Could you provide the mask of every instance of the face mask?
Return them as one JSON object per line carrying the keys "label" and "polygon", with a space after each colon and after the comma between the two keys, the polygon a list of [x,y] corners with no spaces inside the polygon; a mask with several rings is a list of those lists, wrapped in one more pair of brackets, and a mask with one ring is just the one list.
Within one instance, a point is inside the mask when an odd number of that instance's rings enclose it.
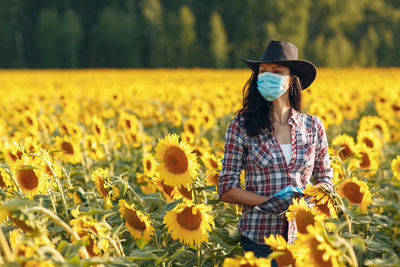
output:
{"label": "face mask", "polygon": [[282,95],[284,94],[287,89],[284,88],[285,81],[290,77],[269,72],[265,72],[258,75],[257,88],[262,96],[268,101],[272,101],[278,98]]}

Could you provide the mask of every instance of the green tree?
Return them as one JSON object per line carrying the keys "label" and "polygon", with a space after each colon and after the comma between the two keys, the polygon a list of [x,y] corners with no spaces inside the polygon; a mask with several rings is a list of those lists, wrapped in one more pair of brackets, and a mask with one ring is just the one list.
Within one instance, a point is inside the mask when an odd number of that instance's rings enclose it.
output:
{"label": "green tree", "polygon": [[191,10],[188,6],[182,6],[180,9],[180,32],[179,41],[180,55],[182,59],[182,66],[187,67],[193,64],[193,57],[192,59],[196,38],[196,34],[194,26],[195,22],[195,18]]}
{"label": "green tree", "polygon": [[266,33],[266,42],[271,39],[280,40],[285,40],[293,43],[297,46],[299,55],[300,58],[304,56],[304,48],[307,41],[308,33],[309,12],[310,0],[282,0],[278,1],[274,1],[268,2],[264,8],[268,10],[269,15],[265,23]]}
{"label": "green tree", "polygon": [[141,5],[143,18],[144,18],[142,30],[144,31],[145,42],[142,43],[142,50],[146,56],[145,58],[145,66],[152,67],[161,66],[164,61],[165,63],[165,45],[167,45],[168,39],[165,35],[164,27],[163,22],[163,14],[162,5],[159,0],[142,0]]}
{"label": "green tree", "polygon": [[36,29],[36,41],[39,58],[39,62],[41,62],[41,67],[61,67],[61,60],[60,39],[61,35],[60,28],[60,20],[56,9],[52,7],[45,7],[40,12]]}
{"label": "green tree", "polygon": [[63,58],[63,62],[65,67],[76,68],[79,66],[79,46],[83,35],[83,31],[80,19],[77,15],[72,9],[69,8],[65,10],[61,25],[61,29],[62,34],[61,39],[61,47]]}
{"label": "green tree", "polygon": [[107,7],[100,13],[99,17],[98,24],[94,30],[94,43],[95,55],[98,55],[97,62],[98,66],[113,67],[134,67],[139,65],[139,56],[138,58],[139,48],[135,36],[135,31],[136,25],[133,17],[121,10],[113,7]]}
{"label": "green tree", "polygon": [[210,49],[213,56],[214,62],[214,67],[220,68],[227,67],[227,64],[229,48],[226,34],[223,22],[221,16],[217,12],[213,12],[210,18],[210,25],[211,29],[210,36]]}

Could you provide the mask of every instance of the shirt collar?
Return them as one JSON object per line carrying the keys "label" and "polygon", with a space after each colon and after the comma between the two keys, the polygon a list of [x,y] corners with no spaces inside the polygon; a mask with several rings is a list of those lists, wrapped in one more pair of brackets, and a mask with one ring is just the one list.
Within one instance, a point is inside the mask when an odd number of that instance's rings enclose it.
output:
{"label": "shirt collar", "polygon": [[299,125],[299,112],[292,107],[291,108],[291,109],[288,121],[289,124],[292,124],[293,121],[295,124],[295,125]]}

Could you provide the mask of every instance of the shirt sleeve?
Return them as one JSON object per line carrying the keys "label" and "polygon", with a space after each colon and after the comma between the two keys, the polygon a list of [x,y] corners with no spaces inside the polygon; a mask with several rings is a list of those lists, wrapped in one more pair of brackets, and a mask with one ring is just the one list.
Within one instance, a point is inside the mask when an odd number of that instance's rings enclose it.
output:
{"label": "shirt sleeve", "polygon": [[328,143],[325,129],[322,120],[315,115],[315,119],[317,128],[317,135],[316,152],[314,166],[312,174],[314,177],[316,183],[327,183],[332,190],[333,182],[332,184],[333,173],[333,169],[331,168],[331,164],[328,151]]}
{"label": "shirt sleeve", "polygon": [[220,198],[223,193],[228,191],[233,188],[240,188],[240,173],[243,168],[244,163],[245,159],[245,153],[244,138],[241,130],[239,124],[239,119],[237,115],[235,118],[233,118],[226,131],[225,135],[224,156],[221,161],[222,165],[218,183],[217,190]]}

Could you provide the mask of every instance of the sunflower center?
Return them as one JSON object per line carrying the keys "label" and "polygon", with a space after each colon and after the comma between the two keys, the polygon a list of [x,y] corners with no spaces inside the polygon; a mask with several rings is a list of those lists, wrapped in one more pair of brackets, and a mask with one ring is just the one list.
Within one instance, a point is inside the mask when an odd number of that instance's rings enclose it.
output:
{"label": "sunflower center", "polygon": [[211,173],[213,174],[209,175],[208,180],[210,184],[214,185],[218,185],[219,177],[219,173]]}
{"label": "sunflower center", "polygon": [[347,144],[341,144],[342,148],[342,149],[339,153],[340,158],[343,160],[344,160],[349,157],[352,153],[351,149],[350,148]]}
{"label": "sunflower center", "polygon": [[128,129],[132,128],[131,127],[131,123],[130,120],[125,120],[125,123]]}
{"label": "sunflower center", "polygon": [[171,186],[164,184],[164,183],[163,179],[161,182],[161,186],[162,186],[164,192],[170,197],[172,197],[172,192],[174,188]]}
{"label": "sunflower center", "polygon": [[192,191],[185,187],[179,187],[179,189],[178,189],[181,194],[186,198],[192,200]]}
{"label": "sunflower center", "polygon": [[195,133],[195,129],[194,129],[193,125],[189,124],[188,126],[188,130],[192,133],[194,134]]}
{"label": "sunflower center", "polygon": [[316,205],[319,210],[326,215],[330,217],[331,216],[330,211],[328,207],[328,203],[329,203],[328,201],[323,204],[319,205],[318,204]]}
{"label": "sunflower center", "polygon": [[195,215],[194,213],[193,215],[192,207],[186,207],[181,213],[177,214],[177,220],[180,225],[184,228],[192,231],[196,230],[200,227],[202,220],[202,216],[198,210]]}
{"label": "sunflower center", "polygon": [[152,164],[150,160],[147,160],[146,163],[146,167],[148,171],[151,170],[152,166]]}
{"label": "sunflower center", "polygon": [[99,177],[99,189],[101,193],[104,197],[108,196],[108,189],[104,187],[104,179],[101,177]]}
{"label": "sunflower center", "polygon": [[218,164],[211,158],[209,159],[210,165],[213,167],[211,168],[217,169],[218,168]]}
{"label": "sunflower center", "polygon": [[363,193],[360,192],[360,186],[357,184],[353,182],[351,182],[344,185],[343,190],[344,193],[346,198],[352,203],[357,204],[361,204],[363,197]]}
{"label": "sunflower center", "polygon": [[291,266],[295,266],[295,261],[292,254],[289,250],[285,249],[284,251],[280,250],[278,251],[281,251],[285,253],[286,254],[277,257],[276,260],[278,264],[278,266],[286,266],[291,264]]}
{"label": "sunflower center", "polygon": [[299,209],[296,213],[296,224],[299,232],[304,234],[308,232],[306,228],[309,225],[313,225],[314,223],[314,216],[310,213],[307,211],[303,209]]}
{"label": "sunflower center", "polygon": [[175,146],[171,146],[166,152],[165,156],[166,168],[171,172],[174,174],[180,174],[186,172],[186,171],[188,167],[188,160],[186,156],[184,151],[179,148]]}
{"label": "sunflower center", "polygon": [[144,221],[140,220],[136,212],[131,209],[127,208],[125,208],[125,216],[127,224],[136,229],[143,232],[146,228],[146,225]]}
{"label": "sunflower center", "polygon": [[3,177],[0,173],[0,187],[5,188],[6,186],[5,182],[4,181]]}
{"label": "sunflower center", "polygon": [[314,238],[313,238],[311,242],[310,248],[311,252],[311,256],[316,266],[324,266],[328,267],[333,265],[332,264],[329,260],[328,262],[323,260],[323,257],[324,251],[318,249],[319,242]]}
{"label": "sunflower center", "polygon": [[63,150],[68,154],[74,154],[74,150],[72,145],[70,143],[63,141],[61,145],[62,150]]}
{"label": "sunflower center", "polygon": [[19,170],[17,176],[20,184],[24,189],[31,190],[37,188],[39,182],[39,178],[36,176],[35,172],[31,169],[27,169],[23,170]]}
{"label": "sunflower center", "polygon": [[95,129],[98,134],[101,134],[101,130],[99,126],[97,125],[95,125]]}
{"label": "sunflower center", "polygon": [[368,138],[364,138],[363,141],[368,147],[373,148],[374,147],[374,143]]}
{"label": "sunflower center", "polygon": [[366,169],[364,168],[369,168],[370,166],[370,161],[368,153],[362,152],[361,151],[362,155],[362,161],[360,165],[360,167]]}

